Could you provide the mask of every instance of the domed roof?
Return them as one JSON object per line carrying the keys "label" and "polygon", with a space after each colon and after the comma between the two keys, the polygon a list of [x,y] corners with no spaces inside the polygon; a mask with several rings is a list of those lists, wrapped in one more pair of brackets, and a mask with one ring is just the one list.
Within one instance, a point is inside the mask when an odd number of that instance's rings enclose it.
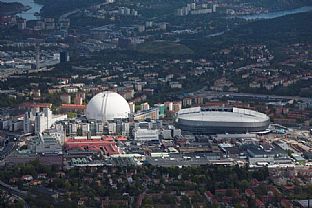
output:
{"label": "domed roof", "polygon": [[91,119],[104,121],[113,120],[116,118],[128,118],[128,114],[130,113],[130,108],[127,101],[120,95],[117,93],[109,91],[104,91],[106,92],[99,93],[93,97],[87,105],[86,111],[86,115],[88,119]]}

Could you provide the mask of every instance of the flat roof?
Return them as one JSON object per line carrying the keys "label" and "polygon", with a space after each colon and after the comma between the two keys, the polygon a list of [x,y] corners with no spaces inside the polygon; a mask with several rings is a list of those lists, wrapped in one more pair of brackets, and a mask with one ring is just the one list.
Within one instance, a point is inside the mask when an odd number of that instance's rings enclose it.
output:
{"label": "flat roof", "polygon": [[235,112],[215,111],[203,111],[199,112],[186,114],[181,114],[179,115],[179,119],[195,121],[200,121],[219,122],[261,122],[266,121],[270,118],[261,117],[253,115],[242,114],[240,113]]}

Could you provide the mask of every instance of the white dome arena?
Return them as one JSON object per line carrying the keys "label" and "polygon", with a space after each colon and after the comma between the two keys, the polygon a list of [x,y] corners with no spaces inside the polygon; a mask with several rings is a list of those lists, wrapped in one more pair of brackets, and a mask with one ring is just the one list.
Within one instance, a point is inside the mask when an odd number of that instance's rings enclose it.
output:
{"label": "white dome arena", "polygon": [[104,91],[106,92],[99,93],[93,97],[87,105],[86,111],[86,115],[88,119],[93,120],[100,120],[104,122],[107,121],[113,120],[117,118],[128,118],[130,112],[130,108],[127,101],[120,95],[117,93],[109,91]]}

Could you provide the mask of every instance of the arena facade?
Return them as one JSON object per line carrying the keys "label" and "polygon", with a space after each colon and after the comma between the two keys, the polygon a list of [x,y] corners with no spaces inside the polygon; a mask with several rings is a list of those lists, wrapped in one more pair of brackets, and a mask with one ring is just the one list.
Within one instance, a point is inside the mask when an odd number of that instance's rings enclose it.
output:
{"label": "arena facade", "polygon": [[236,133],[259,132],[267,129],[270,122],[270,118],[266,115],[262,113],[252,110],[232,107],[232,108],[215,107],[211,108],[194,107],[192,108],[183,109],[178,112],[176,122],[179,128],[180,128],[184,131],[190,132],[194,134],[213,134]]}

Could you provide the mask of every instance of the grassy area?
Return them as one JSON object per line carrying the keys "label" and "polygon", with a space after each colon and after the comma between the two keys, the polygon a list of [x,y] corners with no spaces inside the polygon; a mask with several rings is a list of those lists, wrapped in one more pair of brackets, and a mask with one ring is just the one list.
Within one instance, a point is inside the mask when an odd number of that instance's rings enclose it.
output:
{"label": "grassy area", "polygon": [[152,42],[147,42],[138,46],[136,49],[138,52],[152,54],[159,54],[178,55],[182,55],[193,54],[193,51],[189,48],[184,45],[177,43],[165,41],[154,41]]}

